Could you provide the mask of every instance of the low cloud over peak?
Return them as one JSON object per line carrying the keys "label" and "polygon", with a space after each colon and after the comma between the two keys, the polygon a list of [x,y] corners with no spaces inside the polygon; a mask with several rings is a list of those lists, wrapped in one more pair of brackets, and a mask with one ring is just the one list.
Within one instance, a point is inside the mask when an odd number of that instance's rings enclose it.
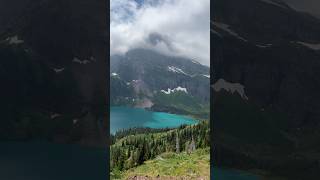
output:
{"label": "low cloud over peak", "polygon": [[146,1],[124,0],[111,0],[111,22],[110,26],[111,54],[118,54],[124,53],[131,49],[138,48],[150,48],[169,55],[182,56],[194,59],[205,65],[210,65],[210,0],[199,0],[195,1],[183,0],[159,0],[155,1],[150,0]]}

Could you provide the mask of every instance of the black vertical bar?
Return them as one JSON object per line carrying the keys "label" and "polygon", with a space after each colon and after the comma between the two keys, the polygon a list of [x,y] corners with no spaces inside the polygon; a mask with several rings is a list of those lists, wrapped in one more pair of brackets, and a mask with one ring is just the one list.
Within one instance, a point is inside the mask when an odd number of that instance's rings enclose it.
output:
{"label": "black vertical bar", "polygon": [[107,147],[107,156],[106,160],[107,168],[106,167],[107,174],[106,172],[107,178],[105,179],[109,179],[110,177],[110,151],[109,153],[110,147],[110,99],[110,80],[109,76],[110,72],[110,1],[105,1],[106,3],[106,11],[107,9],[106,18],[106,22],[107,26],[106,33],[106,41],[107,47],[106,52],[106,71],[107,76],[105,77],[107,80],[107,85],[106,83],[107,91],[106,89],[107,94],[106,96],[107,114],[106,118],[107,126],[106,137],[107,135],[107,143],[106,141]]}
{"label": "black vertical bar", "polygon": [[213,89],[214,77],[214,69],[215,67],[213,65],[213,43],[211,35],[211,31],[213,27],[211,22],[213,21],[213,11],[212,13],[213,7],[213,3],[211,0],[210,5],[210,38],[209,36],[210,40],[210,119],[209,117],[210,121],[210,179],[214,179],[213,175],[214,161],[213,163],[214,155],[214,140],[213,142],[214,136],[214,113],[214,93]]}

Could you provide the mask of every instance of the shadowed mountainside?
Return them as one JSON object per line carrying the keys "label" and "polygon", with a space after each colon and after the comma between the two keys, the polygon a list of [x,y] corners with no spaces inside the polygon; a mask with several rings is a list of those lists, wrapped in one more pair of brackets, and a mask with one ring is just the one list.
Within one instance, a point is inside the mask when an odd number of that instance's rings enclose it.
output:
{"label": "shadowed mountainside", "polygon": [[46,139],[54,142],[75,143],[104,146],[107,133],[106,109],[107,105],[106,96],[108,92],[105,78],[108,73],[108,66],[106,58],[108,54],[107,43],[107,19],[106,10],[108,6],[106,1],[96,0],[91,1],[83,0],[44,0],[28,1],[19,0],[7,1],[1,0],[0,5],[0,55],[1,59],[0,66],[0,79],[3,84],[0,91],[1,96],[0,108],[1,114],[0,139],[7,140]]}
{"label": "shadowed mountainside", "polygon": [[319,154],[318,131],[320,127],[319,121],[320,115],[318,110],[320,98],[318,91],[320,87],[319,75],[320,71],[319,51],[320,38],[319,34],[320,20],[307,14],[295,11],[282,2],[275,0],[245,0],[241,1],[231,0],[218,0],[213,2],[213,16],[211,24],[211,36],[213,40],[212,78],[214,102],[213,110],[214,118],[214,136],[216,149],[213,160],[217,166],[221,166],[251,170],[259,169],[291,179],[317,179],[319,175]]}

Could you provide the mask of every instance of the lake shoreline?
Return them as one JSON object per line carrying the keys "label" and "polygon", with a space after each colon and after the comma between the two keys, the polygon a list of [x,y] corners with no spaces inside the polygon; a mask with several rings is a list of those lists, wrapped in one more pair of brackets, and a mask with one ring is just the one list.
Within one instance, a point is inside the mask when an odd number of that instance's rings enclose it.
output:
{"label": "lake shoreline", "polygon": [[181,125],[185,125],[198,124],[199,120],[190,116],[186,115],[174,114],[164,112],[160,112],[150,111],[150,109],[122,106],[110,106],[110,125],[111,129],[110,134],[114,134],[119,131],[132,128],[144,128],[161,129],[165,129],[167,128],[172,129],[180,127]]}

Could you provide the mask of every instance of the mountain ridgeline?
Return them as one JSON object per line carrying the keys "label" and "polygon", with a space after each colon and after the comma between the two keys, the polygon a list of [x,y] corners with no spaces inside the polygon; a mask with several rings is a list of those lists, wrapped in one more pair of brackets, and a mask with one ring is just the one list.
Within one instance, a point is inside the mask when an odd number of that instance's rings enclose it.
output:
{"label": "mountain ridgeline", "polygon": [[136,107],[148,108],[157,111],[162,111],[181,114],[196,115],[204,118],[208,118],[210,93],[209,89],[210,84],[209,67],[202,65],[196,61],[185,58],[169,56],[161,54],[152,50],[142,49],[133,49],[122,55],[115,55],[111,56],[110,69],[110,85],[111,89],[110,96],[111,105],[128,105]]}

